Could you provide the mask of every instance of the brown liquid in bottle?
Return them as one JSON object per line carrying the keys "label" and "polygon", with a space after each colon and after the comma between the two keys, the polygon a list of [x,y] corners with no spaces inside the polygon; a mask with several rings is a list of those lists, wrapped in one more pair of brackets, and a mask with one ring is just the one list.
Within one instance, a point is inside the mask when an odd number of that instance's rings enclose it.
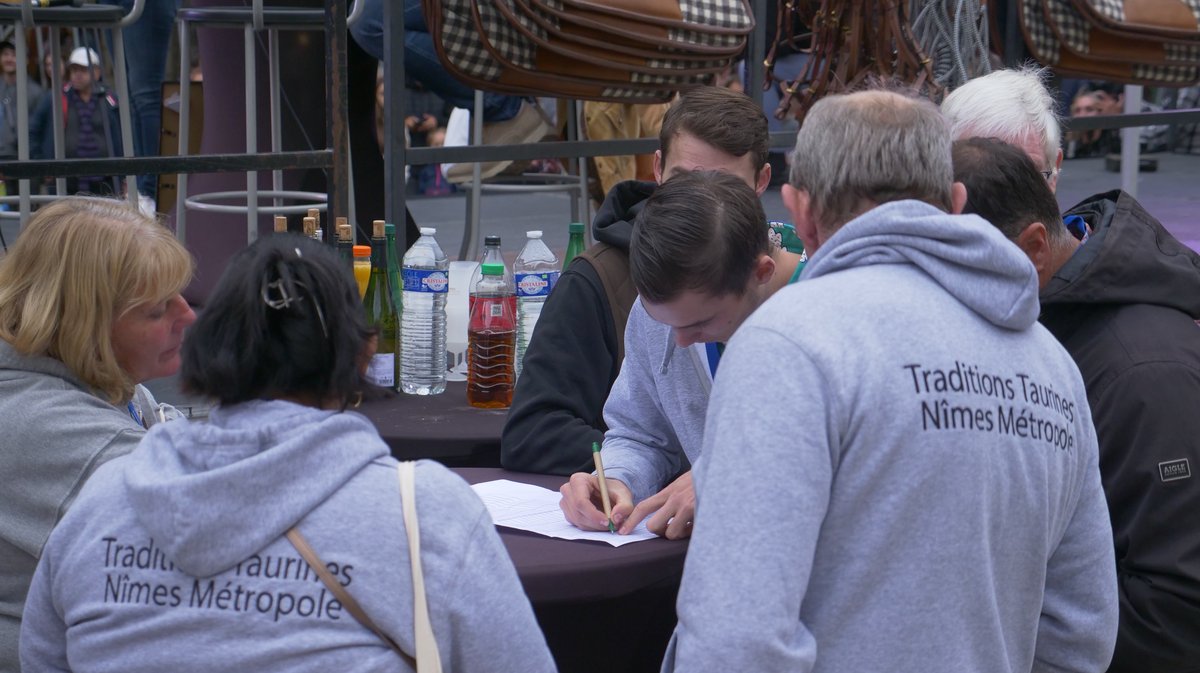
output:
{"label": "brown liquid in bottle", "polygon": [[511,405],[514,386],[515,330],[502,331],[487,329],[476,331],[469,331],[467,352],[468,364],[467,397],[469,405],[481,408],[505,408]]}

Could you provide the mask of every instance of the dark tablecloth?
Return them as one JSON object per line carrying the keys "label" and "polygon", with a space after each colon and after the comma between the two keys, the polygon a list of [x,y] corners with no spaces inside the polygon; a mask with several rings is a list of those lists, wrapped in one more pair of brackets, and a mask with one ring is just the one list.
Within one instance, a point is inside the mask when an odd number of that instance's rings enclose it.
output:
{"label": "dark tablecloth", "polygon": [[489,410],[472,407],[466,402],[466,382],[448,382],[445,392],[438,395],[422,396],[397,393],[387,398],[365,402],[355,410],[370,418],[396,458],[402,460],[425,458],[433,459],[451,467],[472,466],[499,467],[500,438],[508,409]]}
{"label": "dark tablecloth", "polygon": [[[675,602],[688,541],[651,540],[615,547],[599,542],[562,540],[507,528],[497,528],[512,559],[561,673],[652,673],[657,671],[675,622]],[[490,468],[458,468],[453,470],[470,483],[506,479],[555,489],[566,481],[563,477],[519,473]]]}

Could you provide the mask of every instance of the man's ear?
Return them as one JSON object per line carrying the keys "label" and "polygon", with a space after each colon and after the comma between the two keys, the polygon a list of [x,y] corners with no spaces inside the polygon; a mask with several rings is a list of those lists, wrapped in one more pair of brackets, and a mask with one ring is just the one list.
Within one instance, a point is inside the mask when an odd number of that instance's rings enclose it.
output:
{"label": "man's ear", "polygon": [[805,190],[798,189],[789,183],[785,183],[782,187],[781,192],[782,201],[790,213],[794,227],[798,236],[804,244],[806,253],[810,256],[815,253],[819,245],[816,223],[809,213],[810,197]]}
{"label": "man's ear", "polygon": [[653,165],[653,173],[655,182],[661,185],[663,182],[663,159],[661,149],[654,152]]}
{"label": "man's ear", "polygon": [[952,186],[951,197],[951,209],[950,213],[957,215],[962,213],[967,201],[967,190],[964,184],[960,182],[954,182]]}
{"label": "man's ear", "polygon": [[1052,259],[1047,230],[1044,224],[1040,222],[1033,222],[1025,227],[1018,235],[1015,242],[1030,259],[1038,273],[1040,280],[1049,272]]}
{"label": "man's ear", "polygon": [[753,270],[753,278],[756,284],[761,286],[769,283],[773,278],[776,267],[774,259],[769,254],[763,254],[758,257]]}
{"label": "man's ear", "polygon": [[761,196],[767,189],[769,187],[772,175],[772,168],[770,164],[766,162],[758,172],[756,180],[755,190],[758,196]]}
{"label": "man's ear", "polygon": [[1048,184],[1052,193],[1056,192],[1058,180],[1064,156],[1061,147],[1057,152],[1054,168],[1054,171],[1048,181]]}

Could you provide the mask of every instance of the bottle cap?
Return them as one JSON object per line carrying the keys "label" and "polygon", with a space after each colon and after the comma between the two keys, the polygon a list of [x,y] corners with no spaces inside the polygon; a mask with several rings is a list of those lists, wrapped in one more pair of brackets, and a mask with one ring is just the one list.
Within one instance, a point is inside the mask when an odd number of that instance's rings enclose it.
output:
{"label": "bottle cap", "polygon": [[341,241],[353,241],[353,229],[348,223],[339,223],[336,227],[338,239]]}
{"label": "bottle cap", "polygon": [[481,265],[482,275],[488,275],[499,276],[503,275],[504,269],[503,264],[499,264],[494,262],[492,263],[486,263]]}
{"label": "bottle cap", "polygon": [[540,230],[532,230],[526,232],[527,238],[532,239],[541,239],[543,232]]}
{"label": "bottle cap", "polygon": [[497,235],[489,235],[485,237],[485,246],[501,246],[501,237]]}
{"label": "bottle cap", "polygon": [[385,231],[387,235],[395,235],[395,225],[391,223],[385,223]]}
{"label": "bottle cap", "polygon": [[571,222],[568,228],[570,233],[584,233],[584,224],[580,222]]}
{"label": "bottle cap", "polygon": [[436,228],[430,227],[422,227],[419,229],[419,233],[424,236],[432,236],[436,235]]}
{"label": "bottle cap", "polygon": [[369,258],[371,255],[371,247],[364,245],[354,245],[353,248],[353,255],[355,258],[364,257]]}

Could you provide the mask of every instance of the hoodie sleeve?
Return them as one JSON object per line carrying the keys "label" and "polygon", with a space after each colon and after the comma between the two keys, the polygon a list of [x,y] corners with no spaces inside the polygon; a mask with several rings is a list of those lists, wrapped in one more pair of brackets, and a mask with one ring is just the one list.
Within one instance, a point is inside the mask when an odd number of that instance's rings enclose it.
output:
{"label": "hoodie sleeve", "polygon": [[[1057,673],[1069,671],[1083,673],[1102,673],[1110,661],[1117,627],[1117,602],[1109,517],[1100,480],[1095,435],[1083,437],[1078,448],[1082,455],[1081,484],[1075,508],[1058,545],[1052,553],[1047,565],[1043,603],[1037,630],[1033,673]],[[1081,427],[1092,428],[1091,419],[1084,418]]]}
{"label": "hoodie sleeve", "polygon": [[19,657],[21,670],[39,673],[58,671],[67,672],[71,671],[67,658],[66,625],[53,600],[52,586],[54,555],[52,548],[48,546],[39,563],[27,596],[20,631]]}
{"label": "hoodie sleeve", "polygon": [[1111,673],[1155,673],[1165,671],[1200,671],[1200,529],[1195,524],[1200,505],[1200,417],[1194,403],[1200,396],[1200,372],[1176,362],[1153,362],[1135,366],[1094,395],[1093,408],[1099,437],[1104,483],[1112,515],[1121,618]]}
{"label": "hoodie sleeve", "polygon": [[[635,502],[659,492],[683,467],[684,451],[665,409],[659,387],[660,379],[656,374],[662,366],[662,345],[670,338],[669,329],[653,320],[647,313],[638,298],[631,309],[625,335],[626,357],[604,409],[605,420],[609,428],[604,438],[603,455],[606,477],[620,480],[630,488]],[[677,359],[674,366],[681,366]]]}
{"label": "hoodie sleeve", "polygon": [[618,368],[616,339],[610,311],[599,280],[586,260],[577,260],[562,275],[544,306],[528,348],[501,439],[501,463],[506,469],[566,476],[591,466],[591,444],[603,440],[603,409]]}
{"label": "hoodie sleeve", "polygon": [[[776,332],[744,326],[723,356],[705,426],[703,457],[693,473],[698,505],[677,605],[679,621],[662,671],[709,673],[732,671],[812,671],[820,645],[799,616],[807,591],[818,539],[828,506],[833,473],[830,402],[834,397],[816,366],[793,344]],[[790,419],[818,419],[801,433],[763,422],[762,409],[776,407],[780,400],[788,400]],[[792,352],[784,364],[764,353]]]}

